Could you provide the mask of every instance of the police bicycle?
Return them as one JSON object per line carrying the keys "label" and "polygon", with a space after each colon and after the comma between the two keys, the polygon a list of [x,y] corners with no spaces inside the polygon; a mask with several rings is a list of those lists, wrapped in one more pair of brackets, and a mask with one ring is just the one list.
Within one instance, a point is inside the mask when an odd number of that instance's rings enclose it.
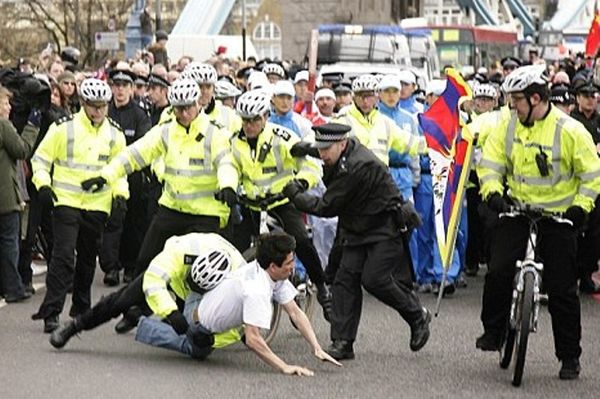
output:
{"label": "police bicycle", "polygon": [[[238,196],[238,203],[241,205],[254,207],[259,209],[259,234],[265,234],[276,231],[283,231],[282,222],[275,216],[268,215],[268,207],[273,204],[287,198],[282,192],[278,194],[268,194],[262,197],[255,199],[251,199],[244,195]],[[297,261],[296,259],[296,265],[292,274],[290,280],[298,291],[295,301],[304,312],[309,320],[311,319],[314,311],[317,289]],[[273,301],[273,309],[269,331],[263,331],[263,337],[266,343],[270,343],[275,336],[277,332],[281,318],[282,310],[282,306]],[[254,235],[251,241],[250,248],[243,252],[243,256],[246,261],[253,261],[256,257],[256,244],[258,236]],[[239,208],[234,207],[234,219],[240,220],[241,217]]]}
{"label": "police bicycle", "polygon": [[529,334],[537,332],[542,280],[542,275],[544,267],[543,263],[536,261],[536,256],[538,222],[543,219],[550,219],[558,223],[573,224],[570,220],[566,219],[559,213],[553,213],[531,208],[517,208],[513,207],[508,211],[499,215],[500,218],[511,217],[525,217],[528,221],[530,230],[524,259],[516,261],[516,272],[513,282],[513,288],[510,315],[505,332],[503,343],[500,353],[500,367],[505,370],[509,367],[514,353],[515,358],[512,385],[516,387],[521,385],[527,349]]}

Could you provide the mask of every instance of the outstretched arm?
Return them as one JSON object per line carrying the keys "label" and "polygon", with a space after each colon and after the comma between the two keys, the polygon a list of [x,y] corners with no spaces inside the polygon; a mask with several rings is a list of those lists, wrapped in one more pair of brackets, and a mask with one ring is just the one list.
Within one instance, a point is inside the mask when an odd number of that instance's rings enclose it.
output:
{"label": "outstretched arm", "polygon": [[275,369],[285,374],[291,375],[308,376],[314,375],[314,372],[304,367],[293,365],[289,365],[275,354],[272,351],[261,336],[259,327],[246,324],[245,329],[246,345],[262,359],[266,363]]}
{"label": "outstretched arm", "polygon": [[305,339],[311,347],[315,356],[322,361],[327,361],[341,367],[343,365],[334,359],[322,349],[317,339],[311,324],[306,315],[293,300],[288,303],[283,305],[284,309]]}

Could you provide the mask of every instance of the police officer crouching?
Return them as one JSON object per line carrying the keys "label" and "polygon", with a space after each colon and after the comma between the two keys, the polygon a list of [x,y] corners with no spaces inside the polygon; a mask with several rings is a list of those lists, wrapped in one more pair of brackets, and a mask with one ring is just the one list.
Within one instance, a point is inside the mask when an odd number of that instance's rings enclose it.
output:
{"label": "police officer crouching", "polygon": [[420,303],[412,288],[412,281],[407,250],[401,237],[419,224],[420,220],[409,201],[404,201],[389,173],[387,166],[355,138],[348,138],[349,126],[335,123],[329,123],[313,128],[316,132],[316,147],[325,166],[323,181],[328,188],[321,198],[305,193],[292,181],[283,190],[299,210],[319,216],[327,217],[338,216],[340,229],[343,239],[343,252],[341,265],[333,284],[333,313],[331,323],[332,343],[327,352],[337,360],[354,358],[353,343],[356,337],[361,313],[362,292],[361,285],[379,300],[396,310],[411,327],[410,349],[414,351],[420,350],[428,340],[431,315]]}

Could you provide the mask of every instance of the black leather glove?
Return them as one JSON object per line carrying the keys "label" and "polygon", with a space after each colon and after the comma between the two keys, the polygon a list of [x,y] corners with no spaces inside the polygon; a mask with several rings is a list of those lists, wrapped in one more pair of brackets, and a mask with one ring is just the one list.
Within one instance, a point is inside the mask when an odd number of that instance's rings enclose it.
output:
{"label": "black leather glove", "polygon": [[308,188],[308,182],[303,179],[294,179],[289,182],[285,186],[282,191],[285,196],[292,199],[297,195],[307,190]]}
{"label": "black leather glove", "polygon": [[32,108],[28,116],[28,123],[35,127],[39,129],[41,125],[42,115],[41,111],[40,110],[36,108]]}
{"label": "black leather glove", "polygon": [[[100,176],[92,178],[86,180],[81,183],[81,187],[86,191],[90,191],[90,190],[95,193],[101,190],[107,182],[105,178],[104,178]],[[91,189],[95,186],[93,190]]]}
{"label": "black leather glove", "polygon": [[197,324],[189,327],[186,333],[189,340],[196,346],[200,348],[212,347],[214,343],[214,335],[200,330]]}
{"label": "black leather glove", "polygon": [[230,208],[231,207],[235,206],[238,202],[238,197],[236,193],[233,189],[229,187],[226,187],[221,190],[215,194],[215,199],[222,202],[227,204]]}
{"label": "black leather glove", "polygon": [[38,191],[38,198],[39,202],[45,205],[53,206],[55,200],[56,202],[57,198],[57,197],[50,186],[42,186]]}
{"label": "black leather glove", "polygon": [[174,329],[179,335],[185,334],[189,327],[189,325],[183,314],[180,311],[176,310],[171,313],[166,318]]}
{"label": "black leather glove", "polygon": [[502,196],[502,195],[498,193],[494,193],[488,198],[487,202],[488,206],[491,210],[495,212],[500,213],[506,212],[510,210],[510,206]]}
{"label": "black leather glove", "polygon": [[415,209],[411,201],[407,201],[402,203],[400,207],[400,213],[402,221],[409,232],[423,224],[421,217]]}
{"label": "black leather glove", "polygon": [[573,228],[577,229],[581,228],[585,224],[587,215],[585,211],[581,207],[577,206],[570,206],[564,214],[564,217],[569,220],[573,223]]}
{"label": "black leather glove", "polygon": [[308,155],[314,157],[319,158],[320,156],[318,151],[316,148],[312,147],[312,143],[303,141],[301,141],[292,146],[290,150],[290,154],[294,157],[303,157]]}

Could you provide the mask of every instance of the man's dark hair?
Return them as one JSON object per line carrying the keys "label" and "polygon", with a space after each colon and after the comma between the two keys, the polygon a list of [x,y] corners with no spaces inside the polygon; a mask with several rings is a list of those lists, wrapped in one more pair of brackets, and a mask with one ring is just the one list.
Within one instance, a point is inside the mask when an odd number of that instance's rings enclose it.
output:
{"label": "man's dark hair", "polygon": [[271,263],[274,263],[280,267],[291,252],[295,251],[296,243],[294,237],[285,233],[272,233],[270,234],[264,234],[259,237],[257,245],[256,258],[262,269],[267,269]]}

